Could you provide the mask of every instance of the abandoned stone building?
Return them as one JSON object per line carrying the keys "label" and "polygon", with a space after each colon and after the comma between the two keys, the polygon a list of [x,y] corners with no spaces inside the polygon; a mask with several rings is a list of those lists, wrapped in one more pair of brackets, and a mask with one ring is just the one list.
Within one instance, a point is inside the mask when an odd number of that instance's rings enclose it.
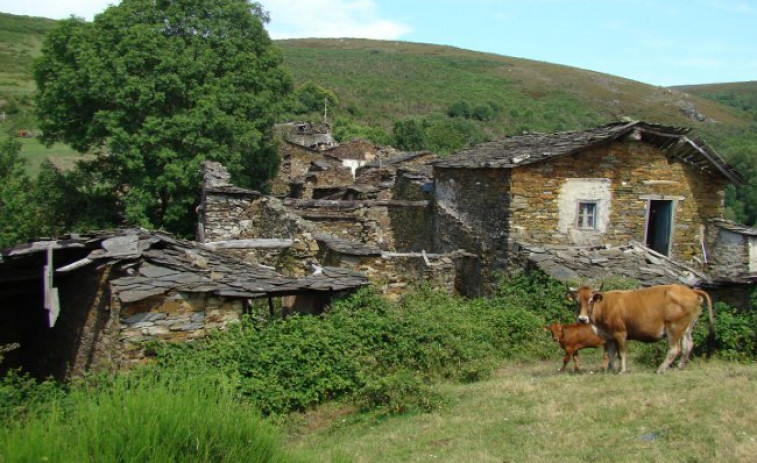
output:
{"label": "abandoned stone building", "polygon": [[[689,129],[638,122],[620,122],[582,131],[518,136],[479,145],[443,159],[424,153],[402,153],[391,159],[376,160],[358,169],[355,183],[347,187],[335,180],[331,202],[286,197],[279,206],[298,223],[308,222],[312,265],[326,254],[342,258],[330,263],[380,275],[384,271],[365,265],[366,255],[413,254],[455,257],[455,291],[471,296],[486,294],[502,272],[529,266],[538,268],[561,280],[596,280],[603,275],[629,278],[646,285],[674,282],[713,286],[751,283],[754,277],[754,232],[745,227],[723,225],[724,191],[727,184],[740,184],[744,180],[710,146],[688,137]],[[251,237],[271,232],[257,225],[245,231]],[[236,219],[266,224],[260,217],[250,221],[242,215]],[[322,186],[329,185],[328,176],[324,176]],[[231,226],[226,229],[242,231],[242,227]],[[271,205],[270,198],[257,200]]]}
{"label": "abandoned stone building", "polygon": [[318,313],[335,297],[342,296],[368,283],[366,277],[344,269],[324,268],[317,273],[297,278],[284,276],[266,267],[247,263],[207,246],[140,229],[130,229],[86,235],[74,235],[60,239],[19,245],[0,254],[0,345],[18,345],[6,354],[0,370],[21,367],[38,378],[53,376],[60,379],[91,369],[118,369],[143,359],[142,340],[187,341],[205,336],[207,329],[222,329],[229,323],[257,310],[262,317],[275,305]]}
{"label": "abandoned stone building", "polygon": [[[712,148],[687,136],[689,130],[640,122],[612,123],[589,130],[542,135],[524,135],[476,146],[434,163],[435,195],[437,217],[436,250],[464,248],[482,257],[482,270],[496,273],[519,259],[515,254],[524,249],[537,247],[544,250],[605,249],[633,244],[651,251],[660,260],[684,264],[699,275],[696,280],[688,279],[689,283],[712,284],[726,259],[749,275],[747,254],[725,256],[720,253],[722,243],[715,230],[723,216],[725,188],[728,184],[741,184],[744,180]],[[613,268],[608,260],[598,258],[593,262],[582,258],[558,267],[555,275],[564,279],[570,276],[581,277],[572,267],[594,266],[605,275],[628,273],[621,267]],[[653,280],[651,284],[680,280],[679,275],[665,274]],[[644,281],[639,268],[629,277]],[[545,256],[536,253],[534,259],[546,262]]]}

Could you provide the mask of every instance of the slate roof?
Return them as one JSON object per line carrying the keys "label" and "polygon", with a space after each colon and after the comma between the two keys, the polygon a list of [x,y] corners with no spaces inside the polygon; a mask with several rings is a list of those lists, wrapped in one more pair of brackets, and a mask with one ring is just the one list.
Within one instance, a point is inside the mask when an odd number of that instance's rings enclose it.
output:
{"label": "slate roof", "polygon": [[583,283],[597,284],[610,276],[636,280],[642,287],[676,283],[694,286],[710,283],[709,277],[701,272],[661,255],[639,243],[631,242],[626,245],[613,247],[608,245],[582,247],[559,245],[546,246],[518,243],[516,247],[522,259],[556,279],[570,284]]}
{"label": "slate roof", "polygon": [[[88,235],[73,235],[64,239],[39,242],[17,246],[0,254],[0,284],[6,278],[10,278],[20,261],[32,259],[40,261],[39,254],[44,255],[49,247],[56,251],[71,249],[79,251],[75,261],[54,258],[55,274],[62,275],[77,269],[91,265],[108,264],[118,269],[111,281],[111,288],[122,302],[133,302],[171,291],[195,293],[210,293],[222,297],[252,298],[267,295],[282,295],[312,292],[331,292],[357,288],[369,284],[367,278],[360,273],[339,268],[325,267],[319,274],[298,278],[286,277],[267,267],[247,263],[217,251],[213,251],[198,243],[180,240],[166,234],[139,229],[128,229]],[[41,279],[42,273],[41,267],[38,274]]]}
{"label": "slate roof", "polygon": [[635,121],[633,122],[617,122],[587,130],[562,132],[550,134],[533,134],[509,137],[502,140],[485,143],[466,149],[433,164],[438,168],[509,168],[541,162],[558,157],[572,154],[629,137],[652,144],[668,155],[695,166],[708,173],[718,173],[734,184],[745,184],[741,175],[725,162],[723,158],[701,140],[692,140],[687,135],[691,129]]}

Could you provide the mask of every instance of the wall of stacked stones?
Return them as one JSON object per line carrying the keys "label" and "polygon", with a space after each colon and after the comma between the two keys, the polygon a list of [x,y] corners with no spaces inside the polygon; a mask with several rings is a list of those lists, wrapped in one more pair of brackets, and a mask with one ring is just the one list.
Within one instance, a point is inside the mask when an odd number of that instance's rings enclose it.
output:
{"label": "wall of stacked stones", "polygon": [[514,168],[511,189],[513,210],[509,221],[513,239],[534,243],[557,244],[571,244],[567,235],[560,232],[558,225],[559,215],[558,199],[564,178],[605,178],[611,180],[611,200],[609,226],[602,239],[604,243],[618,245],[633,240],[644,242],[648,196],[657,195],[662,199],[674,198],[682,200],[675,202],[673,239],[671,257],[686,261],[696,257],[701,259],[700,226],[708,219],[721,217],[724,199],[725,179],[701,172],[688,164],[668,159],[657,149],[645,143],[626,141],[572,156],[567,156],[547,162]]}
{"label": "wall of stacked stones", "polygon": [[279,152],[281,156],[282,162],[277,174],[276,178],[272,180],[271,187],[271,193],[278,197],[288,197],[290,192],[290,179],[296,179],[303,178],[308,171],[313,160],[322,159],[323,156],[317,152],[298,145],[282,141],[279,146]]}
{"label": "wall of stacked stones", "polygon": [[246,261],[271,266],[284,275],[296,277],[311,273],[313,264],[317,263],[316,255],[318,250],[317,242],[313,238],[314,228],[309,222],[294,214],[290,213],[280,200],[271,197],[249,196],[230,194],[207,193],[205,201],[206,242],[247,239],[291,239],[295,242],[292,247],[284,249],[262,250],[236,250],[226,251]]}
{"label": "wall of stacked stones", "polygon": [[134,303],[122,304],[116,299],[112,306],[118,337],[114,346],[120,353],[119,363],[124,366],[136,363],[144,359],[143,342],[153,340],[176,342],[185,342],[204,337],[208,331],[216,329],[223,330],[231,323],[240,321],[244,309],[244,304],[242,299],[221,298],[202,293],[189,293],[171,292],[164,295],[151,297]]}
{"label": "wall of stacked stones", "polygon": [[708,269],[720,276],[727,276],[737,278],[743,276],[744,270],[749,268],[749,248],[747,239],[744,235],[709,224],[707,229],[708,235]]}
{"label": "wall of stacked stones", "polygon": [[445,291],[450,294],[456,294],[457,274],[456,268],[458,259],[453,256],[434,256],[428,259],[431,265],[427,265],[425,259],[421,256],[396,256],[392,257],[376,256],[362,256],[348,255],[332,251],[327,251],[321,254],[324,265],[351,269],[364,273],[378,290],[391,299],[397,299],[411,287],[426,285]]}
{"label": "wall of stacked stones", "polygon": [[504,169],[435,169],[434,173],[436,181],[435,190],[436,197],[435,226],[434,235],[435,239],[434,248],[435,252],[452,252],[460,248],[481,256],[480,270],[482,274],[482,281],[494,281],[496,272],[503,270],[507,267],[509,224],[509,212],[510,197],[508,193],[509,171]]}
{"label": "wall of stacked stones", "polygon": [[390,207],[388,213],[394,231],[394,248],[400,252],[417,252],[424,251],[431,252],[434,248],[434,230],[433,193],[428,187],[431,180],[420,178],[416,178],[405,172],[399,170],[392,190],[394,199],[412,201],[429,201],[429,207]]}

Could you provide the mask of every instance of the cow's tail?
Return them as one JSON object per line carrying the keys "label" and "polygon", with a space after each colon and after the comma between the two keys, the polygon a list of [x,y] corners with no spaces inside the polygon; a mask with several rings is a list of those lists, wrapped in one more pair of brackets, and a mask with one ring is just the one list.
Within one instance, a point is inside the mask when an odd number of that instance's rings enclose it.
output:
{"label": "cow's tail", "polygon": [[694,292],[707,302],[709,319],[709,329],[707,341],[706,352],[706,359],[710,357],[715,342],[714,319],[714,315],[713,306],[711,298],[708,293],[702,290],[694,289]]}

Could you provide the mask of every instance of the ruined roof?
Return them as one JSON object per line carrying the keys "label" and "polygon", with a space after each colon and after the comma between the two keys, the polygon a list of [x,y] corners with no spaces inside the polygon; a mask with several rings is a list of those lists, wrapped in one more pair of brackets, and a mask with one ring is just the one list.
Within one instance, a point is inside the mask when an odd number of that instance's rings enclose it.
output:
{"label": "ruined roof", "polygon": [[[311,292],[329,292],[355,288],[369,284],[367,278],[356,272],[338,268],[324,268],[317,274],[299,278],[286,277],[267,267],[247,263],[229,255],[210,249],[199,243],[181,240],[166,234],[139,229],[128,229],[85,235],[73,235],[64,239],[32,243],[17,246],[0,254],[0,284],[7,278],[12,278],[13,266],[19,261],[44,256],[49,248],[53,250],[75,249],[79,251],[76,257],[69,256],[66,260],[54,257],[55,275],[64,275],[75,270],[92,265],[106,264],[117,269],[110,282],[112,290],[122,302],[133,302],[171,291],[198,293],[210,293],[223,297],[253,298],[268,295],[281,295]],[[38,269],[38,278],[42,279],[42,269]]]}
{"label": "ruined roof", "polygon": [[681,283],[693,286],[709,283],[709,278],[701,272],[661,255],[639,243],[632,242],[626,245],[613,247],[608,245],[581,247],[577,246],[555,245],[549,246],[518,243],[520,256],[533,266],[556,279],[569,283],[599,283],[610,276],[635,280],[642,286],[651,286],[663,284]]}
{"label": "ruined roof", "polygon": [[734,184],[744,184],[744,179],[711,148],[700,140],[692,140],[686,136],[692,129],[666,126],[636,121],[632,122],[617,122],[587,130],[562,132],[550,134],[533,134],[509,137],[502,140],[484,143],[459,152],[445,159],[434,163],[437,168],[509,168],[541,162],[562,156],[570,155],[626,138],[642,141],[654,145],[667,155],[699,168],[703,171],[711,173],[719,173]]}
{"label": "ruined roof", "polygon": [[714,219],[710,221],[717,227],[724,229],[741,235],[753,237],[757,237],[757,228],[751,227],[746,226],[730,220],[720,219]]}
{"label": "ruined roof", "polygon": [[205,193],[217,193],[240,196],[247,196],[255,198],[262,196],[259,192],[235,186],[231,182],[231,176],[227,169],[219,162],[209,161],[202,162],[203,188]]}

